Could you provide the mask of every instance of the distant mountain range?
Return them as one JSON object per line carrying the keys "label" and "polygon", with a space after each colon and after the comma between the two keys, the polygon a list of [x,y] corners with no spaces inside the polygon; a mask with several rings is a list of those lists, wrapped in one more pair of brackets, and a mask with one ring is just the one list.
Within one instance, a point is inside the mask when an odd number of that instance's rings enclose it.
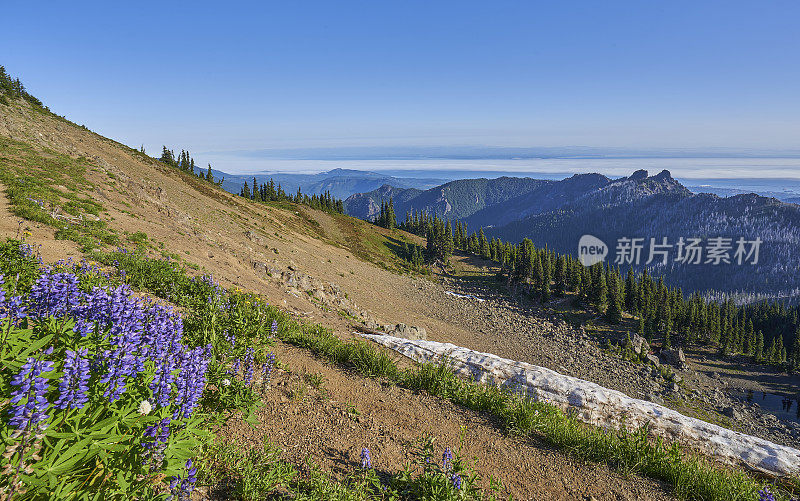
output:
{"label": "distant mountain range", "polygon": [[[590,234],[606,242],[614,259],[617,242],[622,238],[643,238],[642,258],[637,269],[641,269],[649,257],[650,237],[660,243],[666,237],[673,258],[679,238],[701,238],[707,246],[709,237],[731,238],[729,254],[733,263],[707,264],[705,254],[700,264],[680,264],[670,258],[667,264],[661,264],[658,255],[649,266],[654,272],[667,274],[673,284],[681,286],[687,291],[706,290],[785,296],[797,293],[800,283],[800,206],[751,193],[724,197],[705,193],[695,194],[675,180],[667,170],[653,176],[641,169],[628,177],[614,180],[598,174],[582,174],[558,181],[523,178],[471,179],[451,182],[425,190],[399,188],[384,186],[370,192],[350,196],[344,203],[347,214],[366,219],[372,218],[380,208],[380,201],[393,197],[397,218],[403,220],[407,211],[426,212],[448,219],[465,221],[472,232],[482,227],[487,236],[513,242],[530,237],[536,245],[576,256],[581,235]],[[749,241],[761,238],[758,265],[736,264],[734,257],[736,239],[741,237]]]}
{"label": "distant mountain range", "polygon": [[259,185],[272,179],[288,193],[293,195],[299,187],[303,193],[311,195],[324,193],[328,190],[336,198],[344,199],[355,193],[368,192],[387,184],[401,188],[412,188],[427,189],[441,184],[445,181],[441,179],[403,178],[372,172],[344,169],[336,169],[315,174],[267,173],[244,174],[240,175],[211,170],[218,180],[224,177],[223,188],[230,192],[238,194],[246,181],[251,186],[254,177]]}

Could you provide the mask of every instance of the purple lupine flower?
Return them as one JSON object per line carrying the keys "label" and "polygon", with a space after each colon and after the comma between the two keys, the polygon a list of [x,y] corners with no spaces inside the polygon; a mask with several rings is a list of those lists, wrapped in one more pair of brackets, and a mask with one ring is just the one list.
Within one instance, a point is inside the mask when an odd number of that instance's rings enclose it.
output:
{"label": "purple lupine flower", "polygon": [[143,442],[143,446],[149,449],[154,447],[159,443],[165,443],[168,441],[170,434],[171,417],[166,417],[154,425],[146,427],[143,433],[145,437],[153,439],[145,442]]}
{"label": "purple lupine flower", "polygon": [[447,471],[450,469],[453,458],[452,452],[450,447],[448,445],[444,451],[442,455],[443,471]]}
{"label": "purple lupine flower", "polygon": [[775,501],[776,498],[775,498],[773,494],[769,489],[768,487],[764,487],[762,490],[758,491],[759,499],[759,501]]}
{"label": "purple lupine flower", "polygon": [[271,325],[271,337],[275,337],[277,333],[278,327],[278,325],[277,320],[273,320],[272,324]]}
{"label": "purple lupine flower", "polygon": [[[11,380],[11,385],[18,387],[11,391],[12,416],[9,422],[11,427],[21,430],[35,426],[50,417],[45,412],[50,405],[46,398],[48,387],[47,378],[41,377],[42,373],[51,371],[53,364],[49,361],[41,361],[34,358],[28,358],[26,363],[22,366],[19,372]],[[23,399],[27,401],[23,404],[19,403]]]}
{"label": "purple lupine flower", "polygon": [[5,301],[6,297],[6,291],[1,287],[5,284],[4,275],[0,274],[0,319],[7,318],[8,315],[6,311]]}
{"label": "purple lupine flower", "polygon": [[263,366],[263,373],[262,382],[267,384],[271,381],[271,377],[275,364],[275,356],[274,352],[270,352],[267,356],[267,358]]}
{"label": "purple lupine flower", "polygon": [[159,470],[164,460],[164,455],[170,435],[170,429],[171,417],[166,417],[154,425],[146,427],[143,433],[144,437],[151,440],[142,441],[142,444],[145,449],[144,455],[146,459],[144,463],[149,466],[151,472]]}
{"label": "purple lupine flower", "polygon": [[129,378],[135,378],[141,372],[142,366],[142,360],[136,356],[133,346],[127,345],[118,347],[115,351],[106,350],[102,356],[102,363],[106,370],[105,374],[99,379],[100,383],[108,385],[103,395],[108,398],[111,403],[118,400],[127,389],[127,382]]}
{"label": "purple lupine flower", "polygon": [[252,379],[253,372],[254,368],[254,349],[251,347],[246,350],[244,365],[244,382],[249,385]]}
{"label": "purple lupine flower", "polygon": [[372,468],[372,466],[370,454],[369,450],[365,447],[363,447],[361,453],[360,457],[361,459],[361,467],[364,469],[368,469]]}
{"label": "purple lupine flower", "polygon": [[41,318],[49,316],[61,316],[71,313],[79,304],[81,294],[78,288],[78,279],[74,274],[66,273],[55,273],[48,271],[41,274],[32,287],[29,297],[31,313],[35,316]]}
{"label": "purple lupine flower", "polygon": [[22,296],[12,296],[7,300],[6,304],[7,318],[14,319],[18,321],[27,317],[28,313],[27,307]]}
{"label": "purple lupine flower", "polygon": [[190,458],[186,463],[187,474],[185,478],[181,478],[173,476],[170,482],[170,487],[171,495],[166,499],[169,501],[176,499],[179,501],[187,501],[191,498],[191,494],[197,481],[196,476],[197,469],[193,466],[193,462]]}
{"label": "purple lupine flower", "polygon": [[177,391],[175,401],[177,405],[173,414],[174,418],[182,417],[189,418],[199,401],[205,386],[207,368],[210,361],[210,356],[212,349],[211,345],[190,350],[184,349],[179,358],[180,373],[176,379],[175,384]]}
{"label": "purple lupine flower", "polygon": [[454,489],[456,490],[460,490],[462,486],[462,479],[460,475],[458,474],[454,474],[450,476],[451,483]]}
{"label": "purple lupine flower", "polygon": [[59,385],[59,398],[54,402],[54,406],[62,410],[67,408],[76,409],[82,408],[88,400],[87,394],[88,388],[88,382],[90,374],[89,367],[89,362],[86,349],[81,349],[77,351],[66,350],[66,354],[63,372],[65,372]]}
{"label": "purple lupine flower", "polygon": [[231,368],[231,372],[234,376],[238,375],[241,363],[240,359],[237,357],[234,361],[234,362]]}

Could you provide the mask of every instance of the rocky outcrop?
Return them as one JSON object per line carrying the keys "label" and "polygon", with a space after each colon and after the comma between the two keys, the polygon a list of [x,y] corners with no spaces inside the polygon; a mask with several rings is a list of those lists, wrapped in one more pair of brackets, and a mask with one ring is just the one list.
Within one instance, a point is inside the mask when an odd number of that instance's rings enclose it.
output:
{"label": "rocky outcrop", "polygon": [[[361,324],[369,331],[388,334],[398,337],[414,340],[427,339],[427,331],[424,327],[410,326],[403,323],[393,324],[382,324],[368,311],[359,307],[356,303],[349,299],[339,286],[330,282],[325,282],[299,271],[297,265],[290,260],[286,269],[281,269],[276,263],[254,262],[253,266],[257,271],[272,277],[284,285],[289,293],[299,297],[308,296],[312,301],[326,308],[337,309]],[[251,240],[256,241],[257,235],[252,236],[248,235]]]}
{"label": "rocky outcrop", "polygon": [[681,348],[674,348],[670,349],[662,349],[660,353],[660,357],[662,362],[682,370],[686,369],[687,367],[685,355]]}

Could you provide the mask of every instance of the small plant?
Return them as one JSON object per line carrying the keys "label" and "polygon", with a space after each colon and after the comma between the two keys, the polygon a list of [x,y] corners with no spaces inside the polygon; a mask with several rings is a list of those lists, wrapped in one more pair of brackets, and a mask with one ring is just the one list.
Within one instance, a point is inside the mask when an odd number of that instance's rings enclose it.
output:
{"label": "small plant", "polygon": [[325,382],[325,379],[323,375],[318,373],[308,373],[304,375],[306,381],[313,387],[318,390],[322,390],[323,386]]}

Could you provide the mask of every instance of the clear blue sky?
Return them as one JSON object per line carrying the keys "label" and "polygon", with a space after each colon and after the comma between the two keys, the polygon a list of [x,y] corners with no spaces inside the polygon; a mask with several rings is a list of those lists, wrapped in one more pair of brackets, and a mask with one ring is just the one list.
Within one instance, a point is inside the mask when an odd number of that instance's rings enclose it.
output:
{"label": "clear blue sky", "polygon": [[348,145],[463,145],[675,147],[744,147],[782,149],[800,149],[800,3],[796,1],[629,1],[625,2],[383,1],[184,2],[41,2],[3,1],[0,62],[55,112],[132,146],[144,143],[150,153],[164,144],[199,151]]}

